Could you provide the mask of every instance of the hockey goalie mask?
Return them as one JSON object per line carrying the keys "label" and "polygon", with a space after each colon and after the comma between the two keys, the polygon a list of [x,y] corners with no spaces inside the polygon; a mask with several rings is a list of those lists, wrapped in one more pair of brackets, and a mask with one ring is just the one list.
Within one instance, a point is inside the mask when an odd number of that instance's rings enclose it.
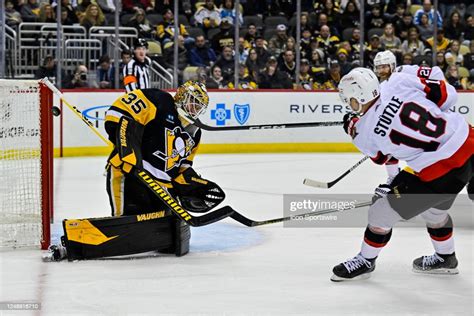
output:
{"label": "hockey goalie mask", "polygon": [[174,97],[175,102],[177,106],[178,113],[189,121],[194,122],[200,115],[204,113],[209,103],[209,99],[205,85],[201,83],[192,81],[187,81],[178,88]]}
{"label": "hockey goalie mask", "polygon": [[[348,105],[355,111],[361,113],[363,105],[377,98],[380,94],[379,82],[375,74],[370,69],[359,67],[352,70],[342,78],[338,86],[339,91],[339,95],[344,104]],[[358,108],[351,107],[351,99],[355,99],[358,104]]]}

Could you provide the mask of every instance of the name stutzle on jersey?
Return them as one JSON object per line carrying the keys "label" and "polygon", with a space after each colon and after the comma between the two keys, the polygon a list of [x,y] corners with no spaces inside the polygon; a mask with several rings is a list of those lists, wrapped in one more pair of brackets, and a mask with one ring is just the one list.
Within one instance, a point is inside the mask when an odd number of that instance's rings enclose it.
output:
{"label": "name stutzle on jersey", "polygon": [[368,155],[377,163],[383,164],[391,157],[406,161],[409,167],[418,172],[441,160],[451,157],[463,144],[468,136],[469,128],[467,123],[462,116],[449,111],[450,107],[454,105],[457,99],[457,94],[454,88],[443,80],[435,80],[420,78],[411,74],[396,72],[386,81],[381,84],[380,98],[367,111],[355,125],[356,132],[353,143],[363,152]]}

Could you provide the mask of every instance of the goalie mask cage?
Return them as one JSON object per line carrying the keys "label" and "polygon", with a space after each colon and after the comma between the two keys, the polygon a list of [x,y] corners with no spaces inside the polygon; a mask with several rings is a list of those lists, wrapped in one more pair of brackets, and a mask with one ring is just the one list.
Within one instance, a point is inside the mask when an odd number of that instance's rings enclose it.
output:
{"label": "goalie mask cage", "polygon": [[23,247],[40,247],[46,250],[50,242],[50,225],[52,214],[53,193],[52,189],[53,179],[53,151],[52,92],[45,86],[34,80],[0,80],[0,249]]}

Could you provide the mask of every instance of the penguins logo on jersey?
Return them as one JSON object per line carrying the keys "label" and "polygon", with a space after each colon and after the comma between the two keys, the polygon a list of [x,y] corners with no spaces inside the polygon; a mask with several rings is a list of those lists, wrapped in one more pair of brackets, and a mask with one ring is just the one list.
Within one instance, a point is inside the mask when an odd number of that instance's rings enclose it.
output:
{"label": "penguins logo on jersey", "polygon": [[165,128],[165,153],[157,151],[152,154],[165,161],[165,171],[170,170],[176,166],[179,166],[181,161],[189,156],[195,144],[194,140],[191,137],[187,132],[182,130],[179,125],[172,130]]}

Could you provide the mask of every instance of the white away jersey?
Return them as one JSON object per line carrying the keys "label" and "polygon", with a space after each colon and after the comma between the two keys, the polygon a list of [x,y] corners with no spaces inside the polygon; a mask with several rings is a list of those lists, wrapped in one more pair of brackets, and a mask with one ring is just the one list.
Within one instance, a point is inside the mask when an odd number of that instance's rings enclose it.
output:
{"label": "white away jersey", "polygon": [[445,78],[442,69],[437,66],[433,67],[433,68],[425,66],[409,65],[404,65],[396,68],[395,72],[400,72],[413,75],[418,77],[421,78],[435,80],[445,80]]}
{"label": "white away jersey", "polygon": [[384,163],[391,157],[406,161],[409,166],[417,172],[441,160],[451,157],[467,139],[469,132],[469,126],[461,115],[447,110],[457,101],[457,95],[455,89],[443,80],[428,80],[408,74],[396,72],[381,85],[380,98],[360,119],[355,125],[356,133],[353,142],[362,152],[368,155],[377,163]]}

